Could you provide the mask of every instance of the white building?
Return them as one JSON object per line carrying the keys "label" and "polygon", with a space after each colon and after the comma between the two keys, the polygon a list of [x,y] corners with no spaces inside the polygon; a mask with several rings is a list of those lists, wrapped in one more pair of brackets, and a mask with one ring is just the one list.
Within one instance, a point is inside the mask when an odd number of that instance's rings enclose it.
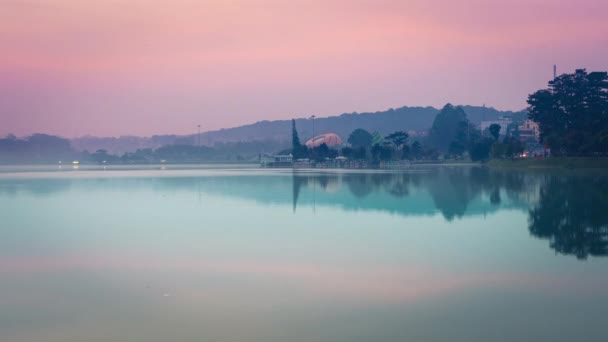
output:
{"label": "white building", "polygon": [[520,140],[525,142],[528,141],[534,141],[538,142],[540,137],[540,133],[539,126],[536,122],[528,119],[523,124],[518,127],[520,136]]}
{"label": "white building", "polygon": [[293,157],[291,154],[287,155],[279,155],[263,154],[260,159],[260,163],[262,167],[280,167],[291,166],[293,162]]}

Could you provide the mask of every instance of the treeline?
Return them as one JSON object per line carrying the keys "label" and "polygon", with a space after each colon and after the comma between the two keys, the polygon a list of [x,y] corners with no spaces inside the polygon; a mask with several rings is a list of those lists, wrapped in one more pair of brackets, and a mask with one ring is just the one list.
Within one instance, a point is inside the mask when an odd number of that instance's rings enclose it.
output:
{"label": "treeline", "polygon": [[150,148],[138,149],[134,152],[127,152],[120,155],[110,153],[102,148],[94,152],[82,151],[76,151],[71,145],[69,139],[43,134],[37,134],[21,139],[11,134],[4,138],[0,138],[0,164],[46,164],[69,163],[76,161],[80,163],[103,164],[147,164],[164,162],[169,163],[225,162],[230,161],[257,162],[260,151],[270,151],[280,149],[275,141],[242,142],[218,144],[212,147],[188,145],[167,145],[154,149]]}
{"label": "treeline", "polygon": [[448,104],[436,115],[428,136],[419,138],[410,144],[410,136],[404,131],[399,131],[383,136],[376,132],[371,133],[361,128],[353,130],[348,139],[349,147],[333,150],[324,145],[310,149],[300,144],[295,129],[295,121],[292,122],[293,137],[292,150],[295,158],[308,158],[317,160],[338,155],[353,159],[360,159],[375,163],[383,161],[409,159],[459,159],[468,158],[473,161],[483,161],[493,158],[513,158],[522,154],[527,147],[541,151],[545,156],[549,150],[552,155],[573,156],[608,156],[608,72],[594,72],[588,73],[583,69],[578,69],[575,73],[562,75],[549,82],[549,87],[531,94],[528,99],[528,118],[539,125],[540,141],[527,146],[520,140],[518,124],[523,122],[523,118],[513,116],[514,121],[501,133],[502,126],[494,124],[482,132],[470,121],[462,107]]}
{"label": "treeline", "polygon": [[281,153],[292,153],[294,159],[308,159],[318,161],[335,158],[341,156],[351,159],[360,160],[366,160],[372,163],[378,163],[382,161],[425,158],[432,159],[437,159],[438,156],[435,150],[424,149],[419,141],[414,141],[410,147],[409,143],[409,134],[403,131],[397,131],[384,137],[380,136],[376,131],[372,134],[365,130],[360,128],[355,130],[349,135],[348,142],[351,146],[342,146],[340,150],[328,147],[325,143],[318,146],[311,147],[301,144],[296,126],[295,120],[292,120],[292,149],[283,151]]}
{"label": "treeline", "polygon": [[19,139],[10,133],[6,138],[0,138],[0,164],[46,163],[56,163],[59,161],[71,161],[81,158],[81,154],[75,151],[70,147],[70,140],[55,136],[43,134],[35,134],[23,139]]}
{"label": "treeline", "polygon": [[589,73],[584,69],[580,69],[571,74],[564,74],[549,82],[549,87],[531,94],[528,99],[529,109],[529,117],[539,124],[541,141],[550,147],[554,155],[581,156],[608,156],[608,72],[593,72]]}
{"label": "treeline", "polygon": [[357,160],[365,160],[373,165],[382,162],[400,160],[421,160],[462,159],[467,157],[474,161],[484,161],[492,157],[497,158],[511,158],[522,153],[525,145],[518,139],[518,128],[516,124],[510,126],[502,137],[500,133],[501,126],[494,124],[485,132],[480,132],[478,128],[468,120],[467,115],[461,107],[457,107],[447,104],[436,116],[428,136],[412,139],[406,131],[396,131],[385,136],[375,132],[371,133],[361,128],[355,129],[349,136],[347,141],[350,146],[344,146],[339,149],[333,149],[324,144],[311,148],[301,144],[299,138],[295,120],[292,121],[292,149],[281,153],[292,153],[295,159],[310,159],[318,161],[339,156]]}
{"label": "treeline", "polygon": [[522,153],[525,147],[519,138],[519,133],[518,124],[514,123],[508,126],[505,132],[501,134],[502,127],[497,124],[493,124],[486,130],[482,132],[468,120],[467,115],[461,107],[455,107],[448,103],[437,115],[434,121],[427,140],[428,144],[439,152],[445,159],[460,159],[468,157],[473,161],[485,161],[491,158],[512,158]]}

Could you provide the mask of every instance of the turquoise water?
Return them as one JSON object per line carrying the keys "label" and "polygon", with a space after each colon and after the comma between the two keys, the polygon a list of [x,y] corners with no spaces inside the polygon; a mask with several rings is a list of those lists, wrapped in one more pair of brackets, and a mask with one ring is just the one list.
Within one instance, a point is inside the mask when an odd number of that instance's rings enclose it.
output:
{"label": "turquoise water", "polygon": [[326,172],[248,169],[223,166],[211,168],[178,168],[48,170],[7,168],[0,170],[0,341],[392,341],[608,341],[608,178],[600,172],[503,172],[461,167],[419,168],[403,172]]}

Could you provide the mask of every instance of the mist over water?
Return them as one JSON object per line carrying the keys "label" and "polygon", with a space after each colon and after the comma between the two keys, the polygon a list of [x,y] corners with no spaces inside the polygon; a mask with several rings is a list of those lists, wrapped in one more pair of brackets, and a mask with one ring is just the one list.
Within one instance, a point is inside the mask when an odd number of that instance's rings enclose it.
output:
{"label": "mist over water", "polygon": [[608,298],[608,177],[596,171],[499,171],[478,167],[423,167],[404,172],[252,170],[221,167],[213,169],[80,170],[69,172],[35,169],[25,174],[13,169],[0,174],[0,341],[104,341],[129,339],[133,341],[494,341],[537,340],[571,341],[585,335],[585,341],[604,341]]}

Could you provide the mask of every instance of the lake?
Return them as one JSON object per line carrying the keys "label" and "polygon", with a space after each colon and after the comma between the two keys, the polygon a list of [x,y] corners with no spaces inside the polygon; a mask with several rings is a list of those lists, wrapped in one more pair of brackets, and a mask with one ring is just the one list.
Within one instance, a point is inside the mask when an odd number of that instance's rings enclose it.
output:
{"label": "lake", "polygon": [[420,167],[398,172],[363,171],[273,170],[226,166],[206,167],[152,166],[139,169],[85,167],[78,169],[63,167],[0,168],[0,342],[46,341],[245,341],[252,342],[309,341],[607,341],[608,331],[608,177],[601,171],[492,170],[480,167]]}

